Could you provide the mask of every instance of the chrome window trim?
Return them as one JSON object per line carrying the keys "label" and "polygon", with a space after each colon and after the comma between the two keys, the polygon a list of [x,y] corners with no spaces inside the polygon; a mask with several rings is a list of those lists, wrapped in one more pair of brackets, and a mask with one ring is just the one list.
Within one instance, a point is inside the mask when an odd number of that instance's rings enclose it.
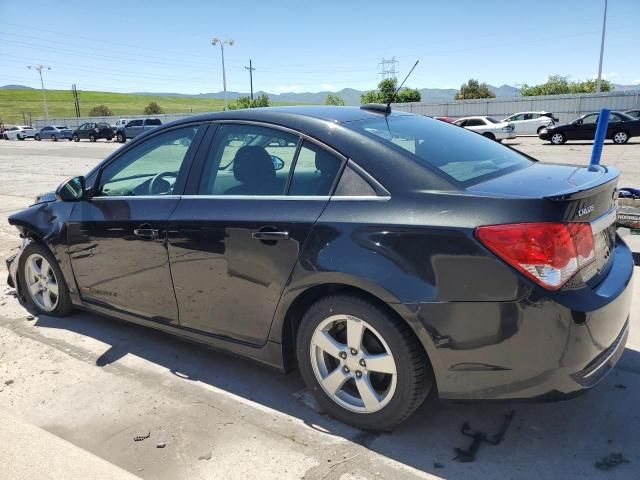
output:
{"label": "chrome window trim", "polygon": [[129,196],[99,196],[91,197],[90,201],[105,200],[121,200],[125,199],[129,200],[142,199],[156,199],[160,198],[165,199],[179,199],[182,197],[179,195],[131,195]]}
{"label": "chrome window trim", "polygon": [[313,196],[291,195],[184,195],[180,198],[189,200],[198,199],[206,199],[213,200],[217,199],[236,200],[303,200],[322,201],[326,201],[330,199],[330,196]]}

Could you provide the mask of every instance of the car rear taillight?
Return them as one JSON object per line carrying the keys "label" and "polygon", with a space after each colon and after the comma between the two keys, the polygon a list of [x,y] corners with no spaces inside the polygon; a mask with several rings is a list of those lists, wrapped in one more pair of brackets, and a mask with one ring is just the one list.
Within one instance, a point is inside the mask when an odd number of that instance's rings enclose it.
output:
{"label": "car rear taillight", "polygon": [[590,223],[548,223],[530,223],[484,226],[478,227],[475,231],[476,238],[486,247],[509,264],[543,287],[553,290],[559,289],[563,285],[580,269],[595,260],[594,241]]}

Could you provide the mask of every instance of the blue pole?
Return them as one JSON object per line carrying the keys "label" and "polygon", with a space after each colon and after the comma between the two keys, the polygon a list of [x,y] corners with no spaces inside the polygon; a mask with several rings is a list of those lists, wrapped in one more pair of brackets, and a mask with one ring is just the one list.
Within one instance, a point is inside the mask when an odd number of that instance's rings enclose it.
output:
{"label": "blue pole", "polygon": [[609,109],[603,108],[600,112],[598,120],[590,162],[590,168],[599,164],[604,142],[606,136],[610,111]]}

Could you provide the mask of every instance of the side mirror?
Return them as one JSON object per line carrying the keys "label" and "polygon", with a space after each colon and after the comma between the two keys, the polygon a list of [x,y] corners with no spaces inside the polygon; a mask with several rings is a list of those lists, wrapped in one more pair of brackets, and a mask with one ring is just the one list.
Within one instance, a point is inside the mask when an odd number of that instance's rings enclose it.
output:
{"label": "side mirror", "polygon": [[285,165],[285,163],[281,158],[274,155],[271,155],[271,157],[274,167],[276,171],[283,169]]}
{"label": "side mirror", "polygon": [[573,125],[580,126],[578,125],[582,125],[582,123],[583,123],[581,119],[580,119],[573,121]]}
{"label": "side mirror", "polygon": [[70,179],[62,183],[56,190],[55,194],[57,199],[61,201],[78,201],[84,199],[86,194],[85,187],[85,178],[82,176],[78,176]]}

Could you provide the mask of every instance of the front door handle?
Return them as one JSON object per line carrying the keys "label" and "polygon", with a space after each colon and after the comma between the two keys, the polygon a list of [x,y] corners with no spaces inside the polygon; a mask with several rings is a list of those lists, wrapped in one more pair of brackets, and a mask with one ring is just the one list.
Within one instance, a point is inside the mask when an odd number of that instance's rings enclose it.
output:
{"label": "front door handle", "polygon": [[285,240],[289,238],[289,233],[285,231],[276,231],[260,230],[252,233],[252,238],[259,240]]}
{"label": "front door handle", "polygon": [[159,230],[151,228],[136,228],[138,229],[134,229],[133,233],[137,236],[144,239],[150,240],[154,240],[158,239],[159,235]]}

